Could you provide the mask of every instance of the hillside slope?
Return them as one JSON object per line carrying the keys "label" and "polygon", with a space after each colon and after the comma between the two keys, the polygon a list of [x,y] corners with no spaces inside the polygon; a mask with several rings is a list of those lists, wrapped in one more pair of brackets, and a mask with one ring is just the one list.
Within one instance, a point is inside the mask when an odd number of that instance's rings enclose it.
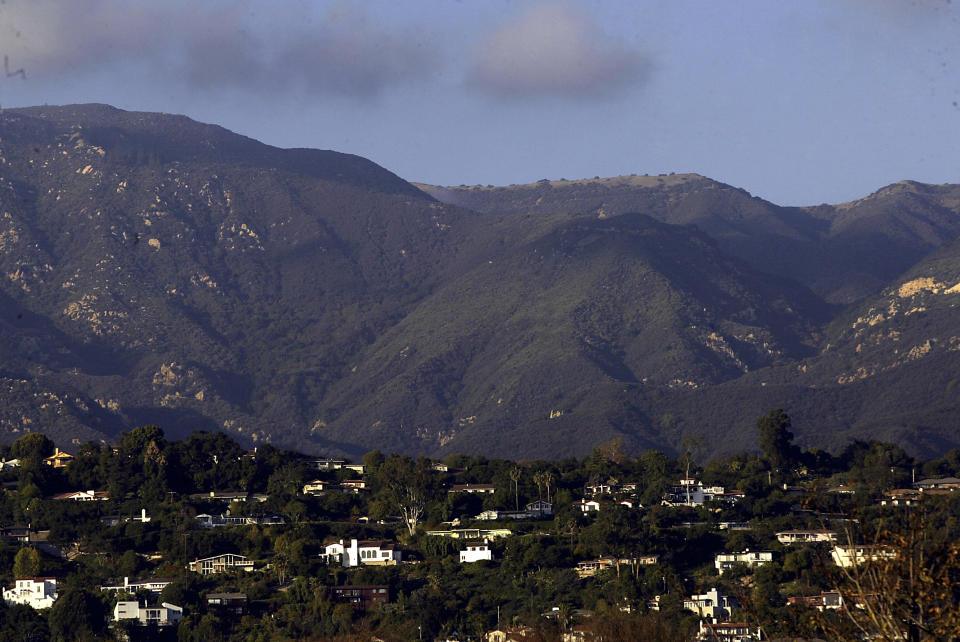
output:
{"label": "hillside slope", "polygon": [[97,105],[5,111],[0,118],[0,267],[5,295],[74,352],[77,345],[89,348],[69,363],[51,363],[49,355],[38,357],[44,368],[10,362],[5,365],[42,388],[96,398],[117,418],[113,425],[157,421],[175,432],[201,427],[226,429],[259,440],[273,434],[296,444],[312,414],[310,408],[339,374],[347,358],[402,315],[405,307],[434,287],[438,275],[456,271],[475,214],[442,205],[368,160],[335,152],[275,149],[215,127],[173,116],[131,113]]}
{"label": "hillside slope", "polygon": [[694,230],[663,224],[642,215],[626,215],[606,220],[576,221],[562,226],[444,285],[368,348],[346,378],[334,387],[326,434],[337,440],[359,430],[375,434],[377,443],[400,449],[422,440],[424,449],[483,450],[503,454],[511,448],[542,455],[554,445],[536,443],[556,429],[565,430],[565,445],[583,452],[603,434],[632,433],[643,425],[641,408],[624,409],[618,390],[642,388],[699,388],[739,377],[742,373],[774,364],[788,363],[814,352],[817,320],[823,320],[825,305],[803,288],[757,272],[718,251],[710,239]]}
{"label": "hillside slope", "polygon": [[935,186],[906,181],[887,187],[853,203],[802,208],[777,206],[739,189],[693,174],[652,176],[627,176],[569,181],[541,181],[532,184],[503,187],[464,186],[458,187],[419,186],[440,200],[484,212],[504,215],[526,213],[546,214],[560,212],[584,218],[610,217],[629,212],[641,212],[666,223],[694,225],[713,238],[721,249],[759,270],[799,281],[830,302],[846,305],[876,292],[930,252],[960,236],[960,186]]}
{"label": "hillside slope", "polygon": [[111,438],[135,424],[158,423],[174,437],[199,428],[226,431],[250,444],[267,441],[315,452],[357,455],[374,448],[417,453],[470,452],[515,457],[580,455],[601,441],[620,436],[630,448],[677,449],[687,436],[698,435],[709,457],[753,446],[753,419],[776,405],[788,408],[805,445],[835,446],[852,437],[892,437],[926,455],[957,443],[955,378],[960,332],[954,315],[959,279],[960,187],[897,183],[851,204],[786,209],[697,175],[559,181],[504,188],[418,188],[366,159],[330,151],[277,148],[180,116],[119,111],[103,104],[0,111],[0,440],[40,428],[62,443]]}

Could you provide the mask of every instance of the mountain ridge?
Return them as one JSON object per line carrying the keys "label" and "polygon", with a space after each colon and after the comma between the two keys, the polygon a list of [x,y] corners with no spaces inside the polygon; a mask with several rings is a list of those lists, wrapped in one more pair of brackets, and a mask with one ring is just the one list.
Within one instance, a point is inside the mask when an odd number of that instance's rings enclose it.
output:
{"label": "mountain ridge", "polygon": [[[752,419],[773,407],[788,406],[800,442],[836,446],[840,438],[886,436],[921,449],[960,446],[949,418],[957,400],[949,371],[955,366],[952,284],[960,282],[960,185],[934,186],[904,181],[847,204],[784,208],[700,175],[629,176],[506,187],[446,188],[410,183],[362,157],[332,151],[276,148],[185,117],[124,111],[100,104],[4,110],[0,115],[0,275],[0,437],[43,428],[59,441],[111,439],[130,425],[159,422],[172,436],[198,429],[225,431],[249,444],[269,441],[310,451],[355,456],[376,447],[427,455],[459,451],[514,457],[582,454],[601,441],[619,438],[630,448],[679,449],[686,438],[699,435],[711,457],[751,445]],[[895,301],[899,312],[870,324]]]}

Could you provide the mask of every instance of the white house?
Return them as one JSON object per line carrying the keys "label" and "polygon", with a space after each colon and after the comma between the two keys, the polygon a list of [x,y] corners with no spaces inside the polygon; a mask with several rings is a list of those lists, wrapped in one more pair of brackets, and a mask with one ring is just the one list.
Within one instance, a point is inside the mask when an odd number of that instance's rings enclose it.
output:
{"label": "white house", "polygon": [[595,500],[580,500],[573,503],[573,506],[578,509],[583,513],[586,514],[599,511],[600,507],[600,503]]}
{"label": "white house", "polygon": [[52,499],[57,500],[91,501],[104,501],[109,499],[109,491],[84,490],[58,494],[53,496]]}
{"label": "white house", "polygon": [[39,578],[26,578],[16,579],[14,588],[3,590],[3,599],[7,605],[21,604],[30,606],[37,610],[51,607],[58,596],[55,577],[41,577]]}
{"label": "white house", "polygon": [[20,466],[20,459],[16,459],[6,460],[0,459],[0,471],[11,468],[15,468]]}
{"label": "white house", "polygon": [[697,595],[691,595],[690,598],[684,600],[683,605],[685,609],[695,612],[702,618],[729,618],[732,614],[732,609],[736,608],[738,605],[734,599],[728,596],[720,594],[716,588],[712,588],[711,590],[703,594]]}
{"label": "white house", "polygon": [[606,482],[599,482],[587,484],[585,487],[586,492],[593,496],[612,493],[617,489],[617,482],[613,480],[610,480]]}
{"label": "white house", "polygon": [[466,542],[466,548],[459,553],[461,563],[470,563],[485,560],[493,560],[492,552],[486,539],[482,541],[470,541]]}
{"label": "white house", "polygon": [[897,555],[895,550],[889,547],[877,545],[836,545],[830,553],[834,563],[839,567],[844,568],[850,568],[870,562],[894,559]]}
{"label": "white house", "polygon": [[788,531],[782,531],[775,534],[779,542],[784,545],[821,542],[834,542],[837,538],[837,533],[824,530],[792,530]]}
{"label": "white house", "polygon": [[128,620],[137,620],[140,626],[154,625],[160,627],[175,625],[182,617],[183,608],[166,602],[157,607],[141,606],[138,601],[118,601],[114,609],[113,619],[117,621]]}
{"label": "white house", "polygon": [[249,572],[253,570],[254,563],[246,557],[242,555],[228,553],[201,559],[198,559],[188,564],[189,571],[198,572],[202,575],[221,573],[235,570]]}
{"label": "white house", "polygon": [[706,622],[700,619],[700,628],[697,639],[702,640],[712,640],[720,642],[750,642],[762,640],[762,634],[760,628],[752,630],[747,623],[739,622]]}
{"label": "white house", "polygon": [[465,528],[461,529],[442,530],[426,531],[426,535],[431,536],[447,537],[453,539],[473,540],[480,539],[492,539],[509,537],[514,533],[508,529],[487,529]]}
{"label": "white house", "polygon": [[167,585],[171,584],[174,580],[169,578],[150,578],[143,580],[138,580],[130,581],[129,577],[124,577],[122,584],[106,585],[101,586],[101,591],[111,591],[116,592],[121,591],[129,593],[134,593],[139,590],[147,590],[156,593],[160,593]]}
{"label": "white house", "polygon": [[338,563],[344,567],[355,567],[361,564],[370,565],[394,565],[400,563],[402,556],[401,551],[396,549],[394,544],[390,542],[351,539],[349,544],[345,544],[344,540],[324,546],[324,552],[320,556],[327,564]]}
{"label": "white house", "polygon": [[449,489],[448,493],[464,492],[476,494],[493,494],[497,490],[493,484],[455,484]]}
{"label": "white house", "polygon": [[748,549],[743,552],[737,553],[725,553],[717,554],[715,558],[715,566],[721,576],[726,571],[739,565],[744,565],[748,567],[753,568],[773,561],[773,552],[767,551],[751,551]]}
{"label": "white house", "polygon": [[692,478],[683,478],[667,492],[663,500],[663,504],[677,506],[698,506],[708,502],[721,500],[730,502],[737,501],[745,496],[741,490],[732,490],[728,491],[722,486],[708,486]]}

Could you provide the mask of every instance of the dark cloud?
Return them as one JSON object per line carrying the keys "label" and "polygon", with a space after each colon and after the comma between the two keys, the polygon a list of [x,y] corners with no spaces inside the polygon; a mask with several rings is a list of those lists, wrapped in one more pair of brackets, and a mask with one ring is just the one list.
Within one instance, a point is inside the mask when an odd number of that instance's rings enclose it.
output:
{"label": "dark cloud", "polygon": [[591,18],[562,3],[549,3],[532,6],[482,39],[475,61],[468,72],[467,81],[469,86],[503,97],[559,96],[603,100],[616,93],[642,85],[647,79],[652,67],[651,59],[642,52],[623,47],[609,40]]}
{"label": "dark cloud", "polygon": [[[10,55],[11,64],[26,67],[33,78],[53,80],[65,74],[97,74],[118,68],[133,69],[148,80],[198,91],[229,89],[248,92],[301,91],[313,95],[333,94],[364,98],[376,95],[387,87],[426,78],[435,70],[439,57],[413,34],[385,27],[350,5],[337,5],[321,15],[314,15],[306,5],[230,2],[202,2],[131,3],[120,0],[87,0],[80,2],[45,0],[8,0],[0,9],[0,21],[16,27],[0,33],[0,47]],[[267,17],[273,7],[283,7]]]}

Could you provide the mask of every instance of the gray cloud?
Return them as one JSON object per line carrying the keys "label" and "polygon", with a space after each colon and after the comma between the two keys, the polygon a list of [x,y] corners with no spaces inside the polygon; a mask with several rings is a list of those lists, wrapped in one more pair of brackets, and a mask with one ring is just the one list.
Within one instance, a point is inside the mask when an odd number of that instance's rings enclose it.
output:
{"label": "gray cloud", "polygon": [[592,19],[563,3],[548,3],[532,6],[481,40],[477,56],[467,75],[467,85],[501,97],[518,97],[551,96],[606,99],[609,95],[640,85],[646,81],[652,68],[652,60],[642,52],[619,46],[607,38]]}
{"label": "gray cloud", "polygon": [[132,3],[121,0],[86,0],[82,2],[47,0],[8,0],[0,9],[0,40],[0,52],[10,56],[11,65],[24,66],[32,78],[55,80],[60,76],[104,73],[119,68],[132,69],[148,80],[198,91],[230,89],[245,92],[300,91],[310,95],[334,94],[362,98],[373,96],[390,86],[420,80],[434,72],[439,56],[413,34],[385,27],[350,5],[336,5],[318,18],[304,5],[286,5],[265,17],[275,5],[265,3],[168,1],[164,3]]}

